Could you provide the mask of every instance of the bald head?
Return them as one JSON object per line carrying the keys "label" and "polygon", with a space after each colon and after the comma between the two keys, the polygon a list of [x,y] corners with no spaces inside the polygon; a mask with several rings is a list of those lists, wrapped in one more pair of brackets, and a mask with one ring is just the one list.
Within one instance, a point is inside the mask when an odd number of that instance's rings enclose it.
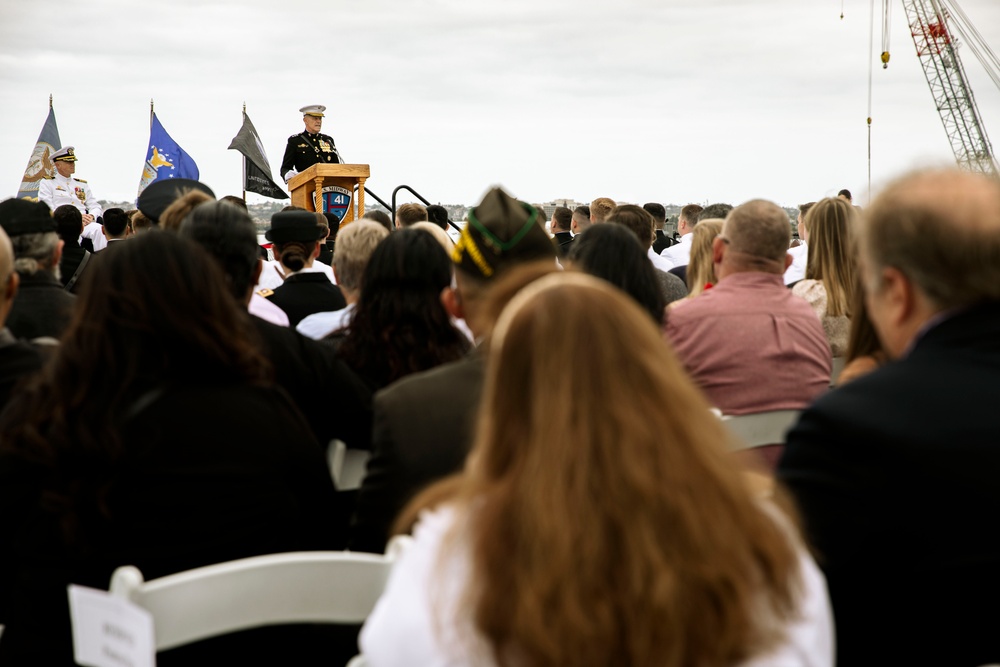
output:
{"label": "bald head", "polygon": [[[915,285],[938,310],[968,306],[987,301],[1000,301],[1000,181],[985,176],[952,169],[937,169],[910,174],[890,184],[876,199],[863,216],[861,242],[869,280],[877,280],[882,269],[889,267],[896,269]],[[870,291],[878,286],[869,284]]]}
{"label": "bald head", "polygon": [[773,203],[765,200],[752,200],[734,209],[726,216],[720,241],[725,247],[725,256],[722,260],[730,273],[740,271],[758,271],[772,273],[784,273],[791,236],[789,219],[785,211]]}

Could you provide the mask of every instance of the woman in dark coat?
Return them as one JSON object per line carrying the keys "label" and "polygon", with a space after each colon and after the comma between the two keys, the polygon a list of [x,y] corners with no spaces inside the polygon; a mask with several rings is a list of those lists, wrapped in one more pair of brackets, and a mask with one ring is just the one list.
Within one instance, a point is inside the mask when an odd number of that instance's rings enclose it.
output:
{"label": "woman in dark coat", "polygon": [[[40,376],[9,404],[0,419],[0,621],[7,626],[0,647],[0,664],[72,664],[66,585],[70,583],[105,589],[116,566],[135,564],[148,579],[218,562],[274,552],[340,548],[343,539],[327,527],[339,523],[334,489],[321,450],[296,407],[271,381],[272,370],[253,342],[253,327],[226,289],[222,273],[203,249],[172,234],[153,232],[128,241],[94,258],[75,316],[56,355]],[[288,643],[271,641],[256,646],[251,636],[221,649],[217,639],[161,654],[158,664],[260,664],[267,658],[260,646],[288,648]],[[211,655],[213,645],[227,654],[224,662]],[[294,644],[305,652],[308,642]]]}

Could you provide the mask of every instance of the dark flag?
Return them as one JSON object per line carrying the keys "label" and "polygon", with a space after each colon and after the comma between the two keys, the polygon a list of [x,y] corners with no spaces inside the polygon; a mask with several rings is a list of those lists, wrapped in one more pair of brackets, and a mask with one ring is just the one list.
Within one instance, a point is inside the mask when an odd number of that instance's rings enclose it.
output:
{"label": "dark flag", "polygon": [[268,197],[276,199],[288,199],[289,197],[272,179],[270,166],[260,138],[248,116],[244,110],[242,127],[228,148],[237,150],[244,155],[244,189]]}
{"label": "dark flag", "polygon": [[50,105],[48,115],[41,131],[22,179],[17,198],[38,201],[39,180],[53,177],[55,173],[55,168],[50,156],[62,147],[50,98]]}

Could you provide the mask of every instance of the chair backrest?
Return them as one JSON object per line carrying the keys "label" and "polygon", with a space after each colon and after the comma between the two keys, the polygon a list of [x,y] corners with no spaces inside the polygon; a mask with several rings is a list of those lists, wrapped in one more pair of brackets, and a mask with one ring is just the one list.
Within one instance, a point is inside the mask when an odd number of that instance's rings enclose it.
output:
{"label": "chair backrest", "polygon": [[837,383],[838,379],[846,364],[846,358],[841,356],[842,357],[833,357],[832,360],[830,384],[831,387],[835,387]]}
{"label": "chair backrest", "polygon": [[394,538],[384,555],[347,552],[293,552],[253,557],[194,569],[145,582],[139,569],[132,566],[119,567],[112,575],[110,593],[129,600],[150,612],[154,620],[156,650],[160,651],[240,630],[269,625],[297,623],[361,623],[368,616],[382,592],[393,564],[411,538]]}
{"label": "chair backrest", "polygon": [[787,432],[798,419],[801,414],[801,410],[778,410],[737,416],[725,415],[721,418],[723,422],[735,437],[732,443],[732,449],[737,450],[769,445],[784,444]]}
{"label": "chair backrest", "polygon": [[333,439],[328,446],[327,455],[327,461],[334,484],[338,491],[347,491],[359,489],[367,471],[367,464],[370,457],[370,452],[358,449],[349,449],[343,441]]}

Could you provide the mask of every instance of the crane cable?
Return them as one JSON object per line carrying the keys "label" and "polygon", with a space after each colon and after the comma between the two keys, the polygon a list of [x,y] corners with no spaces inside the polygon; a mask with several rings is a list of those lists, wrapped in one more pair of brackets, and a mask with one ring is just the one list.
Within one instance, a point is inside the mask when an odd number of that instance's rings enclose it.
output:
{"label": "crane cable", "polygon": [[947,12],[954,20],[952,24],[963,39],[966,45],[974,54],[996,87],[1000,90],[1000,61],[974,25],[960,7],[955,0],[946,1],[942,3],[946,6]]}
{"label": "crane cable", "polygon": [[868,179],[868,186],[869,198],[871,191],[871,154],[872,104],[872,97],[873,61],[871,57],[874,50],[874,22],[875,0],[870,0],[870,18],[869,41],[869,60],[868,87],[867,122],[867,157]]}
{"label": "crane cable", "polygon": [[882,35],[882,46],[881,61],[883,65],[883,69],[887,69],[890,58],[890,53],[889,49],[891,30],[891,9],[893,0],[883,0]]}

